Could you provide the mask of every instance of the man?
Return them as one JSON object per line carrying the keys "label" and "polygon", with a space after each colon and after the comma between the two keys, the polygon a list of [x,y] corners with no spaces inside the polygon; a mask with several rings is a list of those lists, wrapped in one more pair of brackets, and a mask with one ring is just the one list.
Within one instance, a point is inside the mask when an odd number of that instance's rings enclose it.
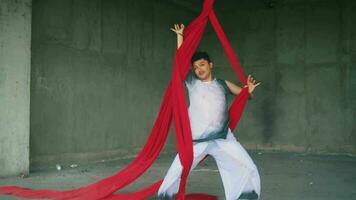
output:
{"label": "man", "polygon": [[[194,157],[191,170],[207,155],[211,155],[216,161],[223,182],[226,200],[247,199],[258,199],[260,195],[260,177],[256,166],[246,151],[236,139],[228,126],[228,115],[227,94],[237,95],[241,92],[242,88],[230,82],[213,77],[212,72],[213,64],[209,56],[206,52],[196,52],[191,58],[192,70],[185,80],[185,84],[188,90],[190,103],[188,109],[192,133]],[[163,181],[158,192],[159,199],[173,199],[179,188],[179,183],[182,170],[182,166],[177,155],[174,160]],[[183,35],[184,25],[175,24],[171,30],[177,34],[177,48],[179,48],[183,42]],[[246,87],[247,87],[251,97],[254,90],[259,84],[249,75]]]}

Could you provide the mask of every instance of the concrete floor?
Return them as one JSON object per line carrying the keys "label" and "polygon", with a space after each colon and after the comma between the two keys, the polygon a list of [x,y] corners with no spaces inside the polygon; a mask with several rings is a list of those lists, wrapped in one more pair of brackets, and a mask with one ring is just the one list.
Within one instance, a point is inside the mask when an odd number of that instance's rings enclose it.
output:
{"label": "concrete floor", "polygon": [[[327,156],[315,155],[306,155],[294,153],[258,152],[250,152],[251,156],[254,160],[259,169],[262,183],[262,200],[324,200],[328,199],[339,200],[352,200],[356,199],[356,157],[340,155]],[[131,159],[125,159],[105,161],[82,165],[72,168],[68,165],[63,165],[62,170],[57,171],[54,166],[47,167],[42,169],[38,168],[31,171],[30,177],[23,179],[19,177],[4,178],[0,179],[0,185],[14,184],[34,188],[41,188],[64,189],[74,188],[100,179],[113,174],[129,163]],[[190,175],[187,186],[188,193],[192,193],[203,192],[216,195],[221,199],[224,199],[224,193],[219,174],[213,159],[209,158],[203,166],[198,166]],[[134,191],[158,179],[163,177],[172,161],[173,156],[162,155],[153,166],[140,180],[121,191],[126,192]],[[0,199],[18,199],[13,197],[1,196]]]}

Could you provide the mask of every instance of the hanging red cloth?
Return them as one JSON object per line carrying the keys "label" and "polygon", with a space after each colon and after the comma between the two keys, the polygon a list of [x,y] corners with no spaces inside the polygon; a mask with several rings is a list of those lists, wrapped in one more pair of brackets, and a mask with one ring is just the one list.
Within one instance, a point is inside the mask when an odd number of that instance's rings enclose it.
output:
{"label": "hanging red cloth", "polygon": [[[176,140],[180,160],[183,166],[183,170],[177,199],[181,200],[188,199],[215,199],[214,196],[203,194],[185,195],[186,182],[191,166],[193,158],[193,152],[192,137],[189,118],[185,98],[183,81],[188,73],[190,66],[190,60],[200,41],[209,19],[222,45],[233,70],[243,85],[246,85],[246,79],[238,59],[235,55],[217,19],[213,9],[214,0],[205,0],[203,6],[201,14],[184,30],[184,41],[180,48],[175,53],[172,78],[164,95],[160,108],[158,116],[154,124],[148,139],[142,150],[134,160],[125,168],[112,176],[103,179],[97,182],[75,189],[62,191],[56,190],[36,190],[15,186],[4,186],[0,187],[0,195],[11,195],[24,198],[39,198],[65,200],[65,199],[76,200],[97,200],[101,199],[110,200],[133,200],[146,199],[151,196],[156,194],[162,182],[162,179],[141,190],[130,194],[115,194],[113,193],[123,188],[131,183],[139,177],[151,166],[158,156],[162,149],[166,140],[171,122],[173,117]],[[229,116],[230,122],[229,127],[234,131],[240,118],[248,98],[248,88],[243,88],[241,92],[234,100],[229,110]]]}

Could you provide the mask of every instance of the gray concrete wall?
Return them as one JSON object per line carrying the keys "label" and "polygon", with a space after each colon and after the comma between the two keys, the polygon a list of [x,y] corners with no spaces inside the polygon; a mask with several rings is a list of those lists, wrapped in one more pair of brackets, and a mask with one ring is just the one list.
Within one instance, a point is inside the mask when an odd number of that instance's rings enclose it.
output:
{"label": "gray concrete wall", "polygon": [[[31,160],[33,164],[47,162],[77,162],[94,159],[108,159],[119,156],[135,156],[142,147],[146,140],[157,115],[163,94],[171,77],[172,63],[175,47],[175,36],[170,30],[171,25],[175,22],[182,20],[186,22],[190,21],[194,16],[191,10],[186,11],[167,1],[152,1],[140,0],[136,1],[98,0],[94,1],[50,0],[36,0],[33,4],[32,70],[31,105]],[[171,136],[168,149],[174,149],[175,143]]]}
{"label": "gray concrete wall", "polygon": [[7,176],[22,173],[27,174],[29,170],[29,137],[30,85],[30,61],[31,21],[31,0],[16,1],[8,0],[0,0],[0,170],[0,176]]}
{"label": "gray concrete wall", "polygon": [[[242,61],[246,74],[252,74],[263,83],[256,91],[256,98],[249,103],[237,133],[240,140],[248,147],[252,149],[263,149],[297,151],[317,153],[356,153],[356,17],[356,1],[336,1],[322,0],[316,1],[286,0],[284,1],[273,1],[275,7],[271,8],[260,1],[242,1],[234,6],[226,4],[220,4],[220,17],[228,36]],[[207,47],[216,57],[219,75],[228,79],[234,79],[217,42],[213,39],[215,35],[211,32],[206,40]]]}
{"label": "gray concrete wall", "polygon": [[[139,0],[135,1],[107,1],[35,0],[33,7],[33,16],[31,94],[31,160],[33,164],[47,162],[74,162],[91,159],[102,159],[125,155],[134,156],[143,145],[150,131],[158,111],[162,96],[170,79],[175,45],[175,36],[168,30],[173,23],[182,22],[186,24],[197,15],[199,3],[193,4],[188,1]],[[323,153],[356,153],[355,112],[356,90],[355,52],[356,42],[355,33],[356,5],[354,1],[276,1],[275,8],[270,8],[260,0],[242,1],[216,1],[217,14],[232,44],[242,61],[245,71],[254,75],[262,84],[256,91],[256,98],[249,103],[236,133],[239,140],[250,149],[269,149]],[[238,82],[228,65],[214,33],[208,28],[200,48],[209,51],[214,60],[216,76],[233,81]],[[175,150],[174,138],[169,138],[167,150]]]}

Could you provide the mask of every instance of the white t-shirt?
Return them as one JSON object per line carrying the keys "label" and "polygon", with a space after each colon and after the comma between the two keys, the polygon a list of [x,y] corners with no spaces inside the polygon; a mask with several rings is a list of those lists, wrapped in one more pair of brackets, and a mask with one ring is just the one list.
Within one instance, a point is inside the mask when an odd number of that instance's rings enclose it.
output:
{"label": "white t-shirt", "polygon": [[194,73],[190,71],[185,80],[185,84],[188,90],[190,105],[189,103],[188,112],[189,114],[193,140],[206,138],[222,130],[228,119],[228,111],[226,95],[227,89],[215,78],[210,81],[202,81],[196,77]]}

